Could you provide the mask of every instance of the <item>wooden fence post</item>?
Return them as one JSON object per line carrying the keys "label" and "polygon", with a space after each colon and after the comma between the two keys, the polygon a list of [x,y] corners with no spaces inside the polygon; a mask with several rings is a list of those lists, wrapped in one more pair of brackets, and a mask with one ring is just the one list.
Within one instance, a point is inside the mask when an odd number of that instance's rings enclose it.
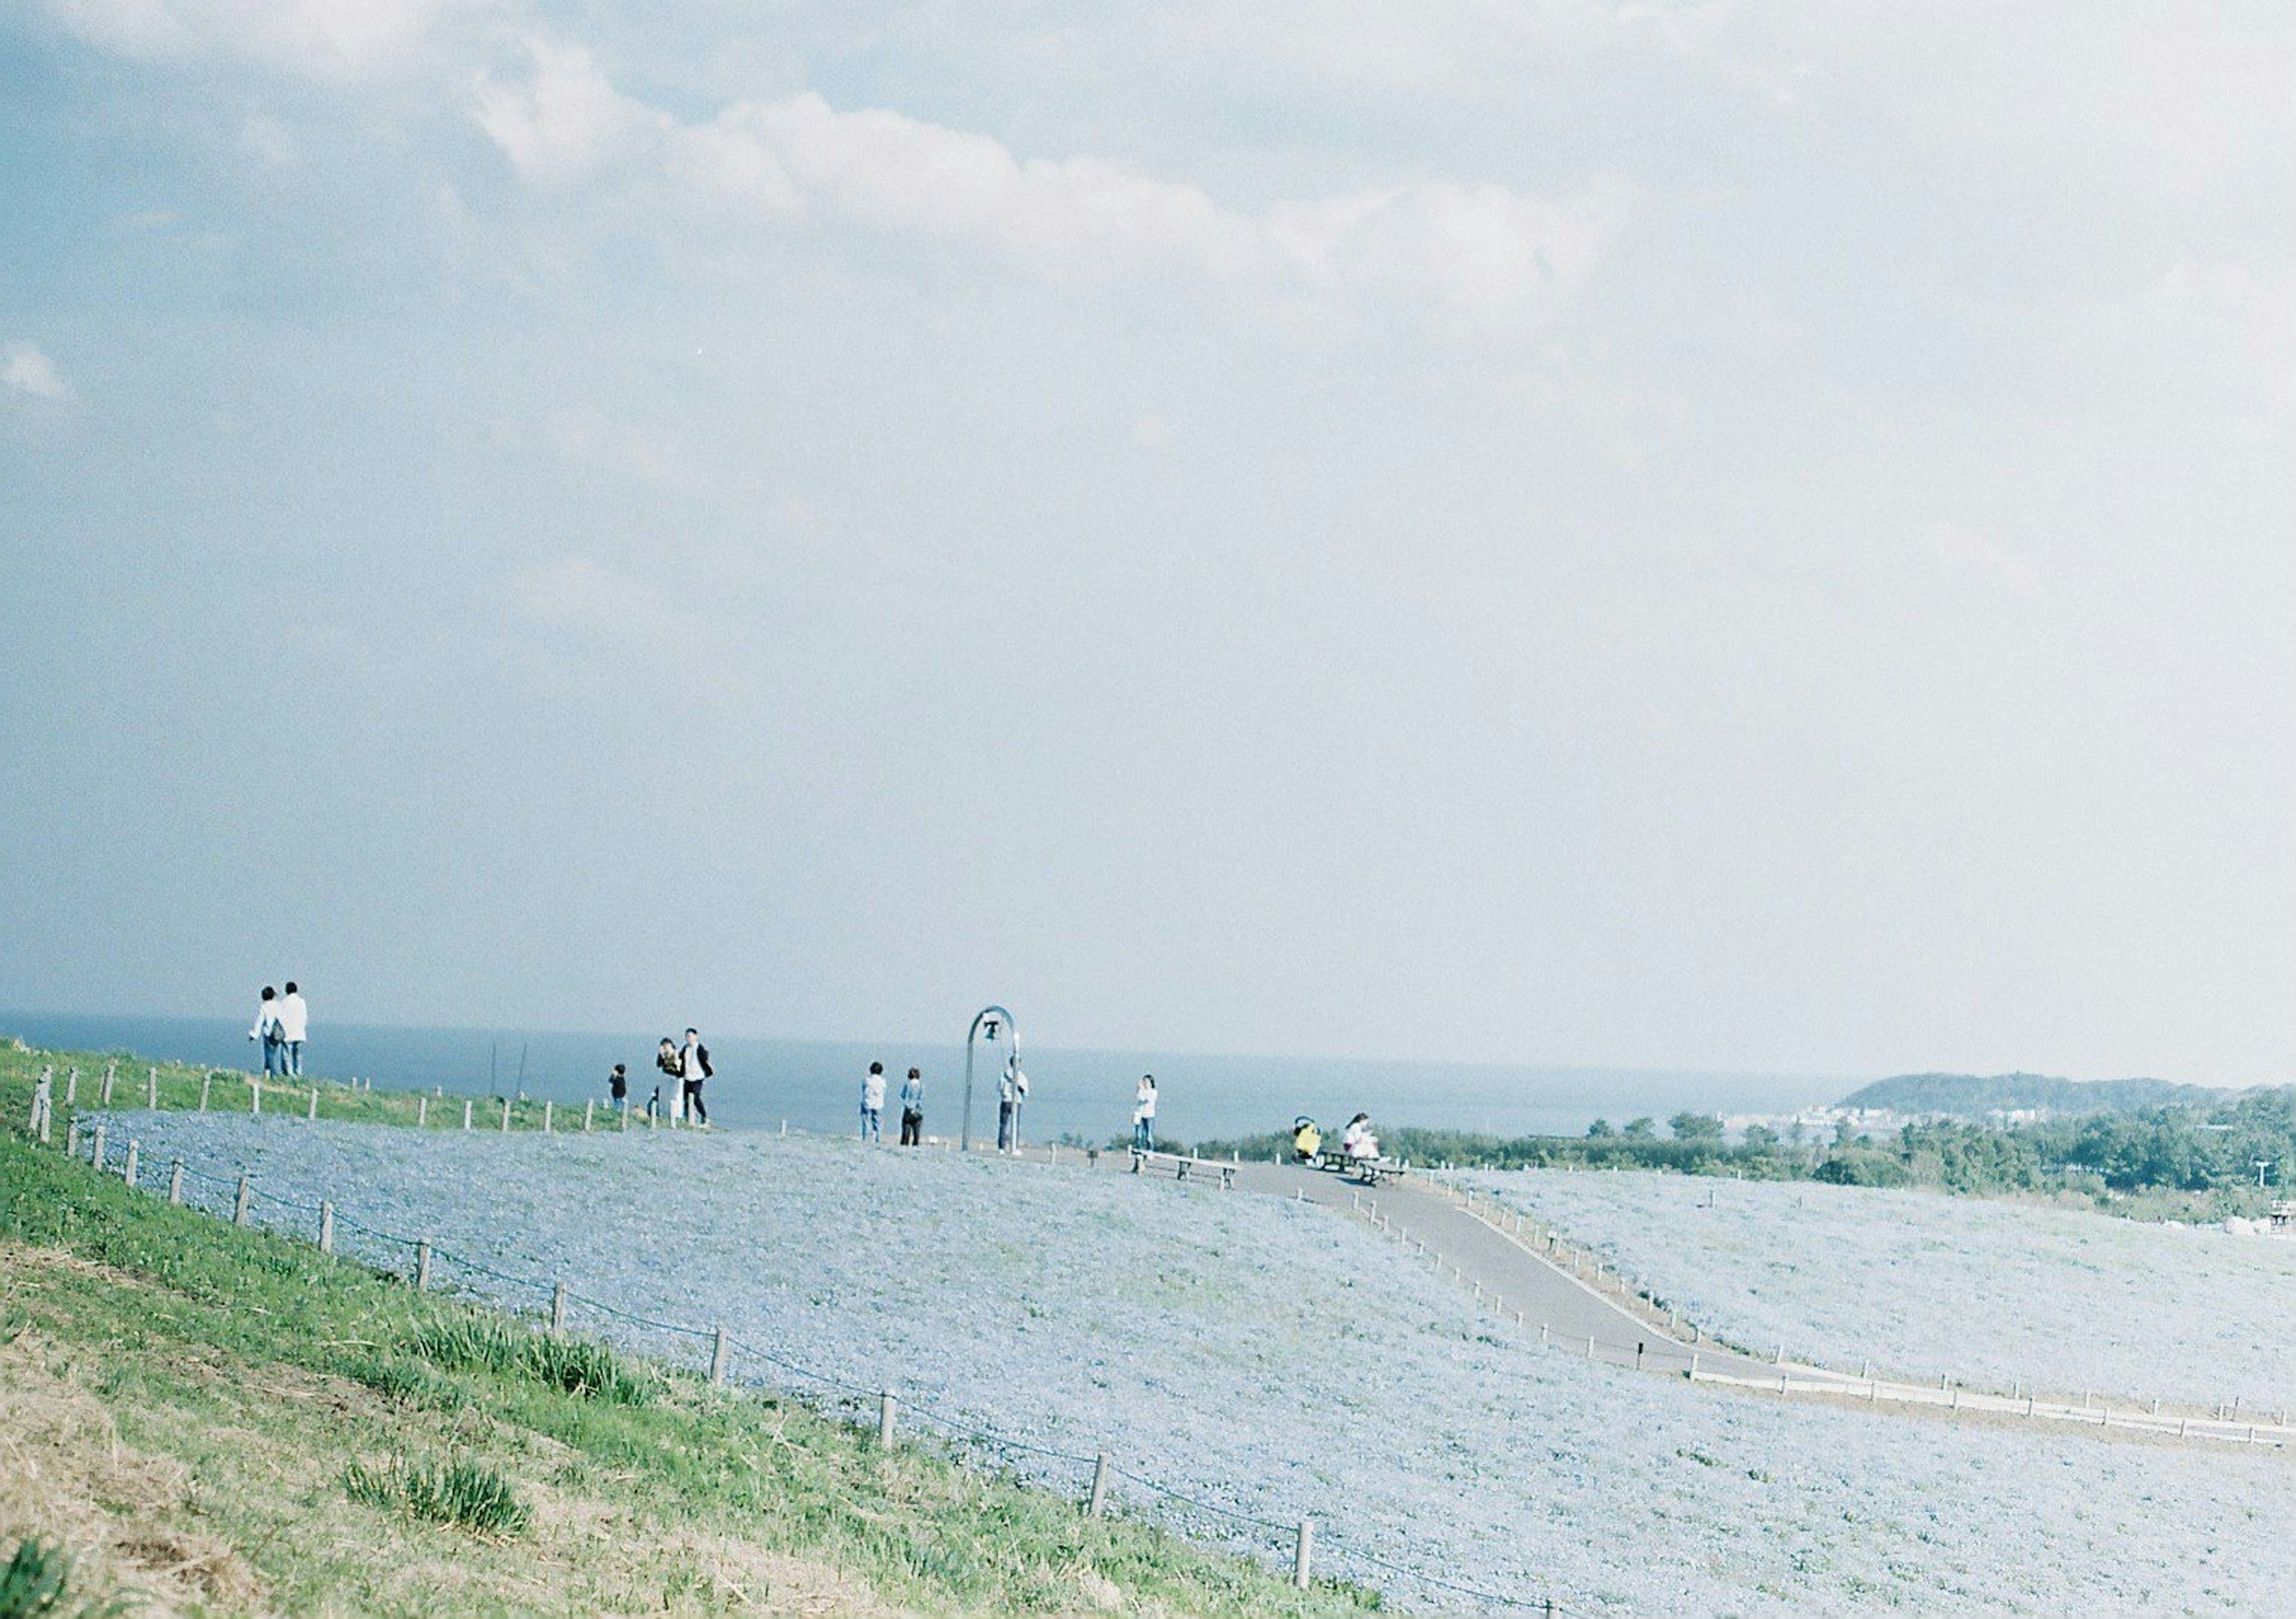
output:
{"label": "wooden fence post", "polygon": [[890,1450],[894,1443],[897,1402],[894,1394],[890,1390],[881,1392],[879,1410],[878,1443],[881,1449]]}
{"label": "wooden fence post", "polygon": [[332,1201],[323,1199],[320,1205],[318,1249],[324,1255],[332,1255],[334,1247],[334,1206]]}
{"label": "wooden fence post", "polygon": [[588,1099],[585,1102],[582,1131],[586,1133],[593,1130],[593,1116],[594,1099]]}
{"label": "wooden fence post", "polygon": [[429,1240],[418,1240],[415,1246],[415,1272],[414,1286],[417,1292],[427,1291],[430,1285],[432,1264],[432,1249]]}
{"label": "wooden fence post", "polygon": [[713,1342],[709,1379],[712,1385],[723,1385],[726,1379],[729,1359],[729,1344],[723,1326],[713,1329]]}
{"label": "wooden fence post", "polygon": [[512,1104],[511,1099],[505,1098],[503,1102],[501,1132],[510,1132]]}
{"label": "wooden fence post", "polygon": [[185,1165],[183,1160],[177,1158],[172,1165],[169,1181],[168,1200],[170,1205],[180,1206],[183,1200],[183,1190]]}
{"label": "wooden fence post", "polygon": [[117,1075],[117,1061],[108,1064],[102,1092],[102,1105],[109,1108],[112,1104]]}
{"label": "wooden fence post", "polygon": [[1097,1518],[1103,1516],[1111,1467],[1111,1458],[1107,1452],[1103,1451],[1097,1454],[1086,1510],[1087,1517]]}
{"label": "wooden fence post", "polygon": [[79,1122],[76,1115],[69,1121],[66,1140],[66,1156],[76,1159],[79,1149],[80,1134]]}
{"label": "wooden fence post", "polygon": [[137,1184],[139,1170],[139,1141],[132,1137],[128,1143],[123,1173],[125,1184],[132,1188]]}
{"label": "wooden fence post", "polygon": [[419,1129],[427,1125],[427,1108],[430,1098],[426,1095],[418,1095],[418,1113],[416,1124]]}
{"label": "wooden fence post", "polygon": [[553,1113],[554,1104],[551,1100],[545,1099],[542,1126],[542,1131],[545,1135],[553,1133]]}
{"label": "wooden fence post", "polygon": [[251,1176],[243,1173],[237,1182],[233,1224],[242,1226],[247,1224],[251,1205]]}
{"label": "wooden fence post", "polygon": [[314,1085],[309,1088],[308,1104],[307,1110],[307,1119],[316,1120],[318,1112],[319,1094],[317,1086]]}
{"label": "wooden fence post", "polygon": [[105,1165],[107,1125],[99,1121],[94,1130],[91,1165],[100,1173]]}
{"label": "wooden fence post", "polygon": [[463,1129],[467,1132],[472,1128],[473,1105],[472,1099],[466,1099],[463,1109]]}
{"label": "wooden fence post", "polygon": [[568,1311],[568,1289],[564,1281],[561,1280],[554,1284],[551,1312],[551,1329],[554,1333],[562,1333],[566,1329]]}
{"label": "wooden fence post", "polygon": [[619,1109],[620,1116],[619,1130],[626,1133],[631,1127],[631,1110],[626,1100]]}
{"label": "wooden fence post", "polygon": [[198,1108],[198,1111],[203,1113],[209,1110],[213,1075],[209,1074],[202,1075]]}
{"label": "wooden fence post", "polygon": [[159,1107],[156,1067],[147,1068],[147,1108],[156,1110]]}
{"label": "wooden fence post", "polygon": [[250,1075],[250,1116],[259,1116],[261,1112],[262,1091],[260,1080]]}
{"label": "wooden fence post", "polygon": [[79,1070],[74,1066],[69,1072],[66,1089],[65,1100],[67,1106],[76,1106]]}
{"label": "wooden fence post", "polygon": [[1312,1519],[1303,1518],[1299,1524],[1296,1540],[1293,1580],[1296,1588],[1302,1590],[1309,1590],[1313,1532]]}

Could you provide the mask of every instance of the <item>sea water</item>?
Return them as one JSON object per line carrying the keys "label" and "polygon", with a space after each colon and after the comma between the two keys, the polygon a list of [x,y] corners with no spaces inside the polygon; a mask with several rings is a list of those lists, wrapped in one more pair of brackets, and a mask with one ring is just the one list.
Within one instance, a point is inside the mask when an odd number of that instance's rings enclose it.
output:
{"label": "sea water", "polygon": [[[1021,1056],[1032,1089],[1022,1119],[1026,1140],[1105,1141],[1128,1133],[1136,1083],[1144,1071],[1158,1076],[1160,1135],[1191,1141],[1284,1130],[1302,1113],[1332,1129],[1360,1110],[1387,1127],[1405,1124],[1501,1134],[1582,1133],[1595,1119],[1665,1118],[1676,1111],[1782,1112],[1839,1098],[1870,1077],[1458,1064],[1024,1047]],[[683,1026],[621,1034],[549,1030],[406,1027],[332,1022],[315,1017],[303,1058],[307,1077],[371,1079],[377,1088],[603,1103],[611,1066],[627,1066],[633,1105],[642,1107],[661,1076],[652,1065],[657,1041]],[[812,1042],[703,1034],[717,1074],[703,1092],[712,1124],[741,1129],[853,1130],[862,1076],[871,1060],[883,1061],[889,1077],[886,1133],[895,1132],[901,1076],[914,1065],[926,1076],[926,1131],[953,1137],[964,1128],[966,1063],[961,1029],[955,1039]],[[44,1047],[128,1053],[240,1071],[261,1067],[246,1020],[0,1012],[0,1032]],[[996,1079],[1006,1052],[1002,1039],[976,1050],[969,1127],[973,1137],[995,1138]]]}

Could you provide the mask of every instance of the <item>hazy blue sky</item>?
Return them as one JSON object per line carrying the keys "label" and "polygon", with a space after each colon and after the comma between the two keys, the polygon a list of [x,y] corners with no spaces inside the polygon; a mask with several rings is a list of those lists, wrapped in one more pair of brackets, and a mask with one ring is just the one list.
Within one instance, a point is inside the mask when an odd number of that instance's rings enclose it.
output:
{"label": "hazy blue sky", "polygon": [[322,1016],[855,1036],[949,1033],[993,996],[1051,1043],[1862,1073],[1939,1066],[2250,1082],[2296,1079],[2295,13],[2287,5],[1652,4],[562,4],[430,0],[14,0],[0,19],[0,1005],[203,1012],[297,976]]}

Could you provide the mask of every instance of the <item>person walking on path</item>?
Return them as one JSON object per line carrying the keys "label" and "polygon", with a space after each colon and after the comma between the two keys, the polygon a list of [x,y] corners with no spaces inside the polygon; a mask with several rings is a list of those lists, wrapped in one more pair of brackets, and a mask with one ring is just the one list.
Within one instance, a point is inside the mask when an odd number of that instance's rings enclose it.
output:
{"label": "person walking on path", "polygon": [[923,1115],[924,1086],[920,1069],[913,1066],[908,1071],[899,1094],[901,1115],[899,1132],[899,1144],[905,1147],[921,1146]]}
{"label": "person walking on path", "polygon": [[628,1109],[628,1083],[626,1065],[618,1063],[612,1066],[608,1080],[610,1095],[610,1104],[614,1110],[626,1113]]}
{"label": "person walking on path", "polygon": [[997,1150],[1001,1153],[1018,1153],[1020,1147],[1020,1125],[1021,1108],[1029,1093],[1029,1083],[1015,1057],[1008,1059],[998,1085],[998,1119]]}
{"label": "person walking on path", "polygon": [[1157,1083],[1152,1075],[1143,1075],[1136,1089],[1135,1111],[1133,1116],[1133,1147],[1136,1151],[1150,1152],[1154,1150],[1154,1124],[1158,1098]]}
{"label": "person walking on path", "polygon": [[281,1051],[280,1073],[290,1077],[300,1077],[302,1071],[302,1053],[307,1036],[308,1014],[308,1006],[295,982],[288,981],[278,1004],[276,1014],[278,1036]]}
{"label": "person walking on path", "polygon": [[685,1032],[685,1043],[678,1053],[684,1115],[698,1125],[707,1127],[708,1116],[702,1096],[702,1083],[715,1075],[707,1049],[701,1041],[696,1029],[689,1026]]}
{"label": "person walking on path", "polygon": [[872,1061],[862,1083],[859,1110],[860,1121],[859,1132],[862,1141],[882,1146],[882,1115],[885,1105],[886,1082],[882,1062]]}
{"label": "person walking on path", "polygon": [[258,1015],[254,1026],[249,1031],[249,1039],[260,1041],[264,1075],[270,1077],[277,1073],[280,1056],[278,1003],[274,987],[266,985],[261,989],[258,1004]]}

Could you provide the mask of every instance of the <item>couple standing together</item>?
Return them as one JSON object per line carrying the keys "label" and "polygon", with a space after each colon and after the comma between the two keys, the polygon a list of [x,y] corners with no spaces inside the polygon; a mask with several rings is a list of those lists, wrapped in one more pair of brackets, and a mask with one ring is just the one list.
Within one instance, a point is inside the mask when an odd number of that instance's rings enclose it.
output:
{"label": "couple standing together", "polygon": [[706,1126],[709,1121],[702,1096],[703,1082],[715,1075],[707,1049],[700,1040],[697,1029],[687,1027],[682,1047],[669,1036],[663,1037],[659,1043],[656,1064],[666,1078],[657,1088],[648,1111],[674,1124],[690,1118],[693,1123]]}
{"label": "couple standing together", "polygon": [[257,1021],[248,1038],[261,1041],[264,1075],[300,1077],[303,1048],[308,1032],[308,1007],[294,981],[288,981],[283,998],[269,985],[261,988]]}

